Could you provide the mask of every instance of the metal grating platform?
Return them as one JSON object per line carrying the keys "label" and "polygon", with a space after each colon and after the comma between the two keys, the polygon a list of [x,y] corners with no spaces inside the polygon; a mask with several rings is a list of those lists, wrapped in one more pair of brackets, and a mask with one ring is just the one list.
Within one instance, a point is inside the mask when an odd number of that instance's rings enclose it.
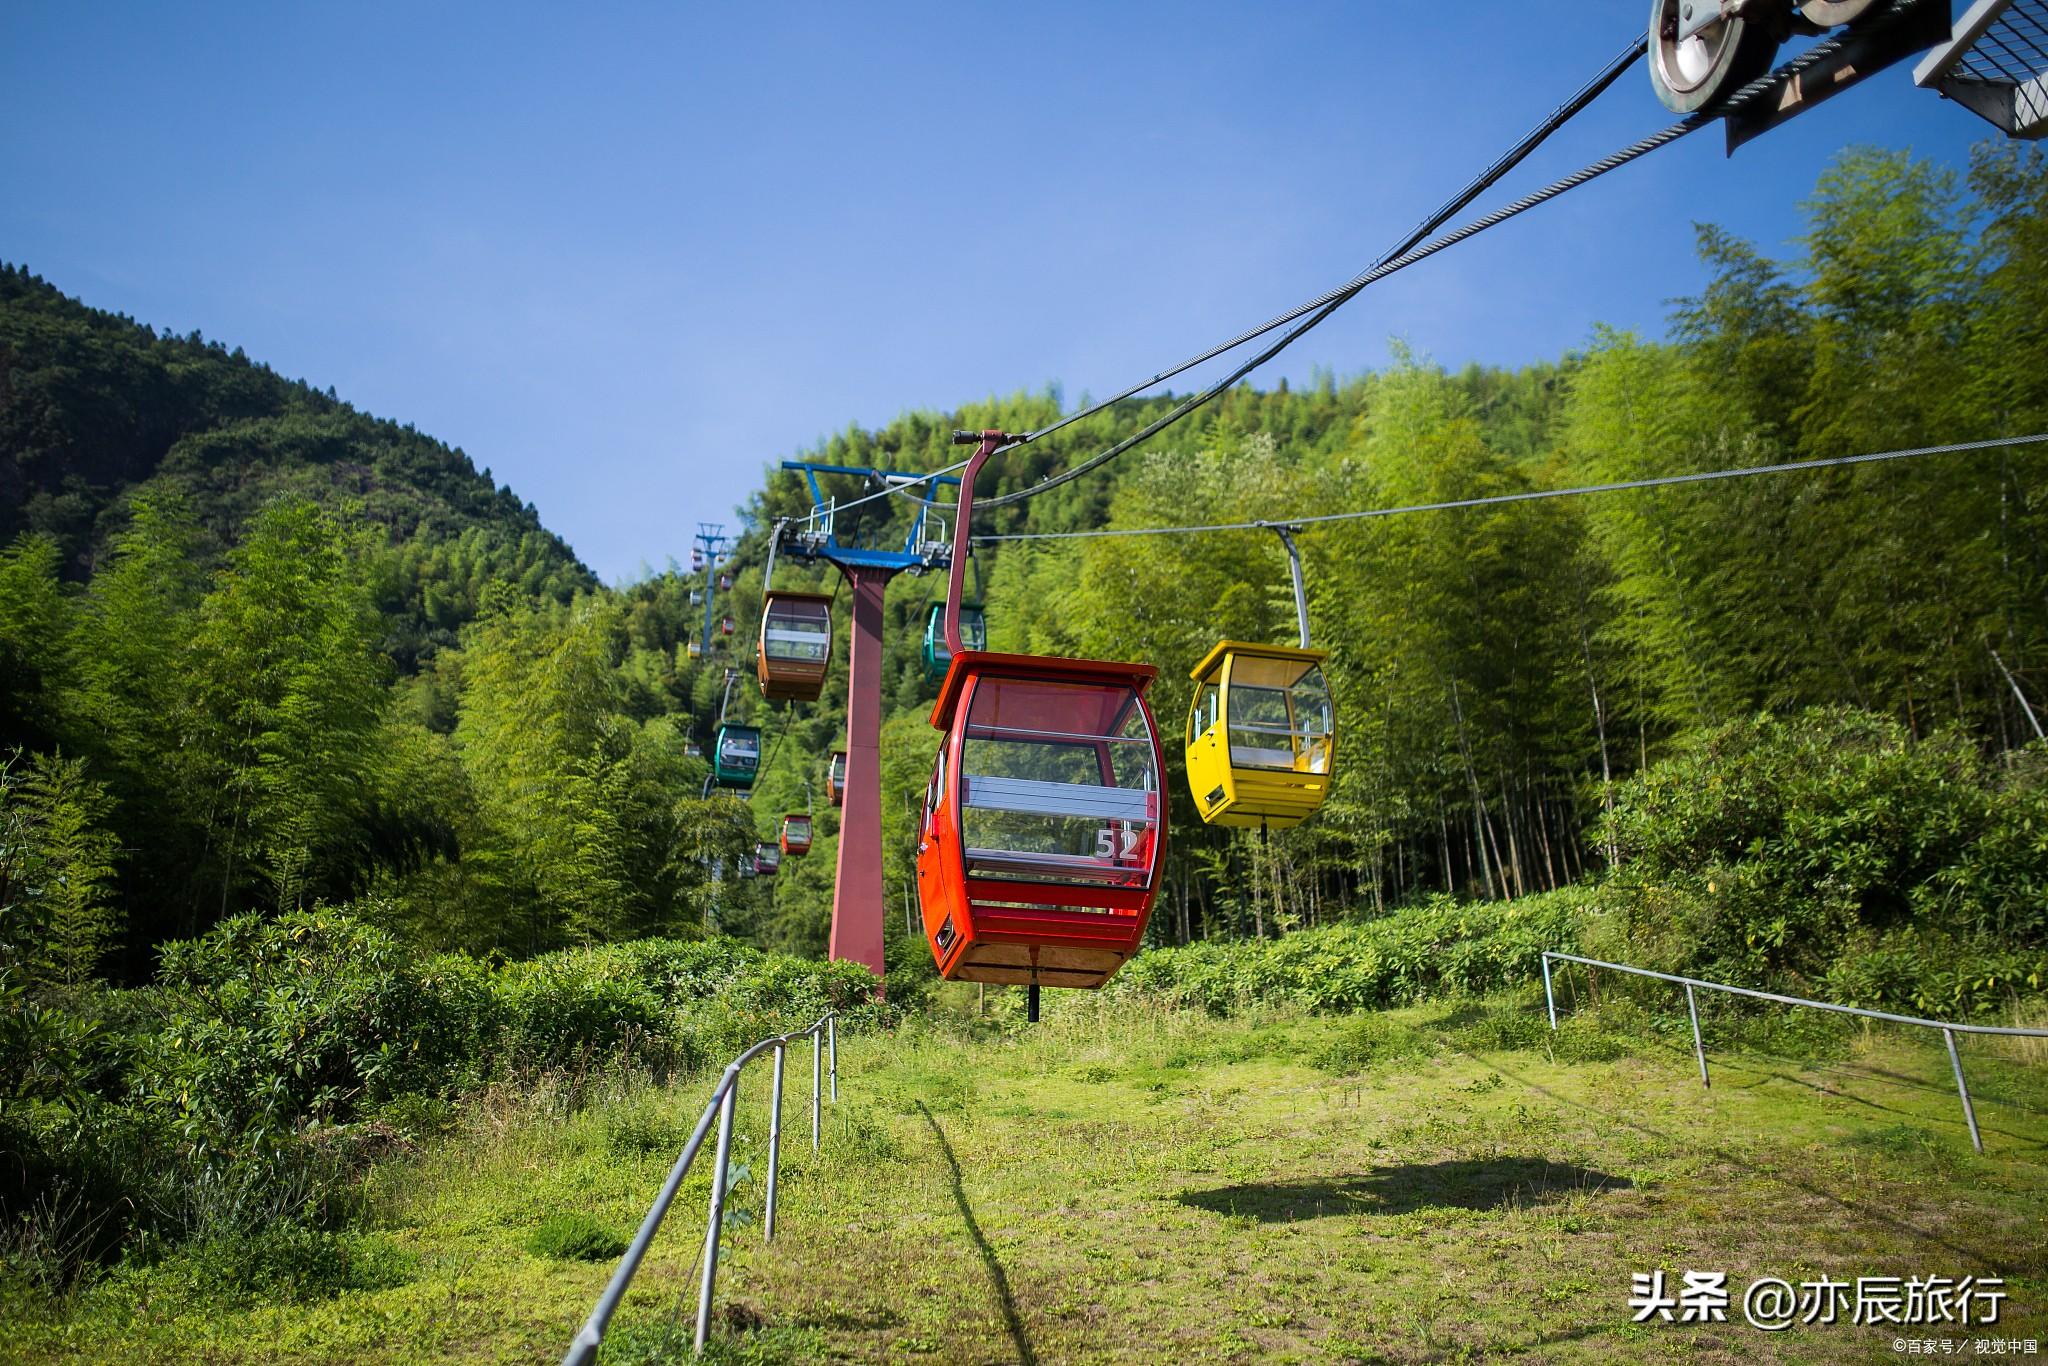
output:
{"label": "metal grating platform", "polygon": [[1915,69],[1915,83],[1964,105],[2014,138],[2048,138],[2048,0],[1975,0],[1954,23],[1951,40],[1931,50]]}

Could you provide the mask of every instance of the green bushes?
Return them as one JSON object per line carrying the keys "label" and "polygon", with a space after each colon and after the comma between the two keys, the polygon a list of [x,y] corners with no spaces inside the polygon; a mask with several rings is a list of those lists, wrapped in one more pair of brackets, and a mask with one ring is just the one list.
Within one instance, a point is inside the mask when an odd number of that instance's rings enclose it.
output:
{"label": "green bushes", "polygon": [[[347,1234],[349,1179],[365,1160],[448,1125],[459,1097],[486,1081],[563,1070],[586,1075],[619,1066],[661,1074],[719,1061],[767,1034],[799,1026],[836,1007],[852,1022],[873,1015],[873,978],[858,964],[812,962],[758,952],[730,940],[645,941],[566,951],[492,969],[464,955],[423,955],[340,909],[228,920],[200,939],[165,946],[158,984],[140,991],[52,993],[24,985],[0,967],[0,1259],[25,1278],[55,1290],[89,1266],[125,1256],[135,1267],[161,1262],[185,1292],[204,1295],[256,1292],[302,1298],[403,1276],[386,1252]],[[620,1148],[667,1147],[674,1134],[651,1118],[645,1131],[615,1135]]]}
{"label": "green bushes", "polygon": [[623,972],[603,949],[559,953],[508,968],[502,976],[498,998],[503,1010],[503,1046],[506,1061],[519,1068],[544,1070],[637,1055],[644,1057],[658,1046],[664,1063],[672,1060],[675,1041],[670,1038],[662,999],[648,982]]}
{"label": "green bushes", "polygon": [[401,1094],[443,1095],[474,1080],[480,1044],[489,1037],[497,1006],[482,966],[457,955],[422,960],[385,934],[335,912],[293,912],[270,921],[249,915],[224,922],[202,938],[164,946],[157,1007],[164,1015],[162,1028],[145,1042],[135,1075],[135,1089],[144,1102],[174,1109],[185,1120],[221,1140],[289,1129],[309,1120],[343,1121]]}
{"label": "green bushes", "polygon": [[[1442,897],[1374,921],[1299,932],[1276,940],[1203,944],[1144,953],[1126,968],[1120,983],[1220,1014],[1258,1003],[1331,1011],[1398,1006],[1433,997],[1479,994],[1537,980],[1543,949],[1577,949],[1630,964],[1740,985],[1769,987],[1838,1002],[1957,1019],[2001,1014],[2018,997],[2048,989],[2048,744],[1992,761],[1959,735],[1918,740],[1889,718],[1840,709],[1737,722],[1707,733],[1620,786],[1605,835],[1619,854],[1618,868],[1597,884],[1500,905],[1458,905]],[[1655,1005],[1665,987],[1625,979],[1611,993]]]}
{"label": "green bushes", "polygon": [[1996,766],[1962,735],[1945,734],[1917,741],[1889,717],[1828,708],[1785,718],[1759,717],[1718,728],[1620,786],[1608,833],[1621,858],[1601,897],[1619,913],[1612,935],[1636,964],[1744,985],[1776,985],[1849,1003],[1954,1015],[1983,1014],[2048,981],[2048,749],[2034,745]]}
{"label": "green bushes", "polygon": [[830,1008],[852,1013],[872,1010],[874,979],[860,964],[806,960],[753,950],[731,939],[695,941],[647,940],[558,952],[501,969],[495,982],[503,1019],[504,1063],[516,1069],[549,1069],[622,1056],[659,1070],[685,1069],[718,1060],[768,1034],[809,1023]]}
{"label": "green bushes", "polygon": [[1219,1015],[1250,1005],[1292,1005],[1320,1011],[1387,1008],[1440,996],[1480,994],[1538,979],[1543,950],[1577,948],[1584,893],[1568,890],[1497,905],[1460,904],[1443,897],[1372,922],[1304,930],[1276,940],[1205,943],[1144,953],[1130,963],[1117,980],[1123,989],[1156,992]]}
{"label": "green bushes", "polygon": [[628,1243],[615,1232],[584,1213],[570,1212],[550,1216],[535,1228],[528,1241],[528,1250],[535,1255],[554,1259],[600,1261],[619,1257],[626,1249]]}

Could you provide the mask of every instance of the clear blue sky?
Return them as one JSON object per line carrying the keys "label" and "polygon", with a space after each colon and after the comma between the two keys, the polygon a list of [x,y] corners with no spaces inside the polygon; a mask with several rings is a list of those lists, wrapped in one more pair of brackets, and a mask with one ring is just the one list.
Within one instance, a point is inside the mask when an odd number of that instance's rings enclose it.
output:
{"label": "clear blue sky", "polygon": [[[763,467],[842,427],[1056,380],[1071,400],[1130,382],[1350,275],[1614,54],[1645,19],[1642,0],[1558,4],[704,4],[102,5],[16,0],[0,10],[0,258],[24,263],[84,301],[182,332],[194,329],[460,446],[519,492],[609,581],[686,554],[696,520],[727,520]],[[1892,71],[1726,160],[1709,131],[1370,291],[1259,380],[1379,366],[1394,336],[1446,365],[1557,357],[1604,322],[1661,334],[1667,300],[1698,287],[1691,224],[1712,219],[1783,253],[1799,228],[1797,203],[1843,144],[1896,145],[1958,165],[1989,128]],[[1509,184],[1527,188],[1667,121],[1638,70]]]}

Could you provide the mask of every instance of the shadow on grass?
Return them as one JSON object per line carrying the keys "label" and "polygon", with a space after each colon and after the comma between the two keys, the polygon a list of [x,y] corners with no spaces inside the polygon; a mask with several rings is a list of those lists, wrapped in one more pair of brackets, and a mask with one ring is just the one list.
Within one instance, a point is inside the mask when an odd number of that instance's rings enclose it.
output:
{"label": "shadow on grass", "polygon": [[1777,1169],[1768,1169],[1746,1160],[1729,1150],[1664,1131],[1586,1102],[1567,1097],[1501,1065],[1498,1059],[1460,1048],[1467,1057],[1491,1067],[1501,1075],[1556,1104],[1597,1115],[1615,1125],[1683,1148],[1717,1157],[1728,1170],[1737,1170],[1799,1190],[1834,1205],[1850,1214],[1884,1224],[1927,1243],[1942,1247],[1980,1268],[1996,1270],[1982,1252],[1899,1217],[1871,1203],[1863,1202]]}
{"label": "shadow on grass", "polygon": [[1575,1192],[1631,1188],[1630,1180],[1592,1169],[1535,1158],[1504,1157],[1480,1160],[1456,1160],[1383,1168],[1361,1176],[1243,1184],[1204,1191],[1184,1192],[1174,1198],[1181,1204],[1219,1214],[1251,1217],[1262,1223],[1286,1223],[1339,1215],[1398,1215],[1426,1209],[1450,1208],[1480,1210],[1547,1203]]}
{"label": "shadow on grass", "polygon": [[[1709,1054],[1714,1068],[1749,1072],[1758,1078],[1757,1082],[1734,1084],[1742,1089],[1752,1089],[1772,1079],[1874,1110],[1929,1121],[1928,1112],[1888,1105],[1841,1085],[1826,1084],[1828,1078],[1850,1080],[1866,1079],[1940,1100],[1943,1109],[1952,1109],[1957,1124],[1961,1124],[1958,1094],[1952,1081],[1944,1085],[1893,1071],[1857,1063],[1837,1064],[1803,1076],[1764,1065],[1772,1062],[1797,1066],[1799,1060],[1755,1054],[1726,1057]],[[1981,1065],[1975,1074],[1967,1077],[1973,1102],[1981,1107],[1987,1103],[2035,1117],[2048,1117],[2048,1113],[2015,1093],[2011,1088],[1986,1077]],[[1996,1127],[1980,1112],[1977,1117],[1982,1133],[2008,1138],[2022,1149],[2043,1147],[2026,1135]]]}
{"label": "shadow on grass", "polygon": [[947,1165],[952,1194],[965,1226],[984,1264],[995,1292],[1007,1332],[1016,1351],[1016,1359],[1026,1366],[1036,1366],[1037,1357],[1024,1327],[1004,1269],[982,1231],[965,1194],[961,1169],[953,1149],[930,1110],[919,1100],[916,1107],[930,1128]]}

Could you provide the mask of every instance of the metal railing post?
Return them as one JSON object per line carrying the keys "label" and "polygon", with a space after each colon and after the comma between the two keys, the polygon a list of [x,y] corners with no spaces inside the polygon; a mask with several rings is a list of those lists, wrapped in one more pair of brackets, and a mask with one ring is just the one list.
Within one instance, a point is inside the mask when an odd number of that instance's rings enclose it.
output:
{"label": "metal railing post", "polygon": [[728,1074],[730,1078],[721,1108],[708,1225],[702,1259],[703,1268],[694,1338],[694,1349],[700,1354],[705,1347],[714,1292],[724,1209],[727,1192],[730,1143],[739,1080],[736,1068]]}
{"label": "metal railing post", "polygon": [[[1942,1021],[1823,1001],[1703,980],[1557,951],[1546,951],[1543,958],[1548,998],[1550,959],[1670,982],[1684,986],[1703,1086],[1710,1086],[1696,1004],[1696,988],[1758,1000],[1942,1032],[1974,1148],[1980,1154],[1985,1151],[1955,1040],[1957,1034],[2015,1037],[2048,1038],[2048,1029]],[[1552,1020],[1555,1029],[1554,998],[1551,998]]]}
{"label": "metal railing post", "polygon": [[705,1109],[663,1187],[601,1297],[565,1355],[564,1366],[586,1366],[595,1360],[611,1319],[652,1242],[718,1111],[719,1103],[715,1098]]}
{"label": "metal railing post", "polygon": [[764,1242],[772,1241],[774,1236],[778,1179],[782,1105],[786,1047],[778,1042],[774,1051],[767,1180],[766,1185],[764,1223]]}
{"label": "metal railing post", "polygon": [[1952,1029],[1943,1028],[1943,1033],[1973,1145],[1976,1152],[1981,1155],[1984,1151],[1970,1095],[1968,1091]]}
{"label": "metal railing post", "polygon": [[1551,973],[1549,952],[1545,952],[1542,957],[1542,972],[1546,998],[1546,1004],[1551,1029],[1555,1032],[1558,1026]]}
{"label": "metal railing post", "polygon": [[731,1142],[741,1072],[750,1061],[773,1049],[775,1056],[771,1110],[764,1238],[772,1240],[779,1192],[780,1133],[787,1046],[797,1038],[809,1037],[813,1045],[813,1151],[820,1141],[820,1107],[826,1039],[830,1036],[836,1096],[836,1014],[830,1011],[805,1028],[759,1041],[727,1066],[657,1197],[599,1299],[562,1358],[564,1366],[593,1366],[611,1321],[715,1121],[719,1126],[709,1217],[702,1261],[703,1273],[695,1336],[696,1349],[701,1352],[707,1339],[726,1200],[730,1189]]}
{"label": "metal railing post", "polygon": [[838,1092],[836,1039],[836,1019],[827,1018],[827,1044],[829,1055],[830,1085],[830,1097],[835,1105],[839,1097]]}
{"label": "metal railing post", "polygon": [[1694,989],[1691,985],[1687,983],[1685,991],[1698,1064],[1703,1087],[1710,1089],[1711,1085],[1703,1045]]}

